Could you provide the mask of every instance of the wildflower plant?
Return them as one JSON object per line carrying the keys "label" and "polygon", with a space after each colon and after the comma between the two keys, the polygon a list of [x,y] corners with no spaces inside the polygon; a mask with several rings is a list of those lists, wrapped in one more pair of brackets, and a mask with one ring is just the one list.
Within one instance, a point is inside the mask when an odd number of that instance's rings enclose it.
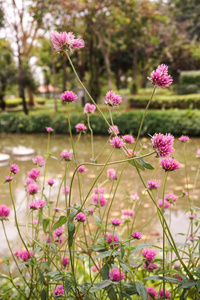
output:
{"label": "wildflower plant", "polygon": [[[142,117],[141,123],[135,138],[128,133],[120,138],[120,129],[113,124],[112,115],[112,110],[123,101],[121,96],[110,90],[105,96],[105,103],[108,107],[110,119],[106,117],[87,90],[78,75],[70,57],[70,53],[77,49],[84,47],[84,40],[76,39],[74,34],[70,32],[53,32],[51,38],[55,50],[60,53],[65,53],[79,83],[83,88],[91,102],[86,104],[83,112],[87,117],[87,127],[81,123],[76,126],[77,134],[73,137],[70,120],[70,110],[67,111],[69,133],[72,151],[62,150],[57,160],[58,164],[63,164],[64,170],[63,175],[59,183],[50,178],[46,178],[46,172],[51,159],[50,140],[54,128],[46,127],[47,135],[47,152],[45,156],[37,156],[32,160],[35,167],[29,172],[24,184],[28,206],[28,214],[24,225],[26,230],[22,230],[13,195],[13,180],[17,180],[19,168],[16,164],[11,164],[5,182],[9,188],[12,205],[11,209],[4,205],[0,205],[0,218],[10,253],[5,259],[8,272],[2,276],[1,293],[2,299],[73,299],[115,300],[120,299],[198,299],[200,274],[198,251],[199,239],[198,233],[199,222],[189,189],[188,179],[184,197],[188,199],[187,217],[190,223],[185,243],[178,245],[171,231],[167,208],[171,211],[174,204],[184,195],[176,196],[167,184],[168,173],[177,172],[181,166],[174,157],[174,137],[170,134],[155,133],[151,140],[152,145],[148,148],[138,144],[146,113],[155,93],[157,87],[167,88],[172,82],[172,78],[168,73],[168,67],[162,64],[156,70],[151,73],[150,81],[154,86],[152,95]],[[112,214],[116,204],[120,202],[118,195],[118,191],[124,170],[128,165],[133,166],[132,170],[140,179],[146,195],[151,199],[156,212],[139,228],[135,228],[135,221],[144,201],[144,196],[140,199],[136,192],[128,197],[127,206],[122,210],[121,217],[114,218]],[[94,147],[93,134],[90,117],[94,113],[99,113],[104,120],[110,136],[109,153],[107,160],[103,163],[99,163],[98,159],[101,154],[97,154]],[[148,226],[157,217],[162,227],[162,244],[152,245],[145,242],[144,228]],[[91,161],[78,161],[77,156],[79,143],[82,133],[88,129],[90,133],[91,141]],[[6,229],[5,222],[9,222],[10,210],[14,219],[20,242],[20,248],[14,249],[16,245],[11,246]],[[157,166],[163,169],[164,181],[152,179],[156,170],[147,160],[150,156],[154,157]],[[61,99],[68,107],[77,99],[77,95],[71,91],[66,91],[61,95]],[[83,180],[90,172],[94,175],[87,186],[87,194],[83,193]],[[79,197],[74,197],[75,182],[77,182]],[[51,190],[56,191],[57,197],[51,200]],[[180,139],[185,147],[188,139],[184,137]],[[102,182],[101,177],[102,173],[107,174],[107,179]],[[142,177],[145,170],[148,176],[147,180]],[[162,190],[162,198],[156,194]],[[60,203],[64,196],[64,208]],[[118,159],[114,160],[114,152]],[[198,180],[197,174],[195,185]],[[178,261],[178,271],[176,265]]]}

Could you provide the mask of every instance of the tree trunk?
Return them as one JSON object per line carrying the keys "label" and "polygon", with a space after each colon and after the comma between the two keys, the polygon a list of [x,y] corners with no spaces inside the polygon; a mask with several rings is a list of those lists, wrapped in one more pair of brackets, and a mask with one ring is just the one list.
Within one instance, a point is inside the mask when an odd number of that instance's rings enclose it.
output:
{"label": "tree trunk", "polygon": [[30,88],[29,86],[28,89],[29,103],[28,102],[29,106],[36,106],[36,104],[34,100],[34,95],[31,89]]}
{"label": "tree trunk", "polygon": [[107,54],[104,55],[104,56],[106,68],[108,75],[108,89],[111,90],[112,88],[112,73],[110,65],[109,55]]}
{"label": "tree trunk", "polygon": [[118,68],[115,72],[116,86],[118,90],[122,87],[121,86],[120,73],[121,73],[119,69]]}
{"label": "tree trunk", "polygon": [[63,60],[62,66],[63,68],[63,92],[66,91],[67,87],[66,89],[67,78],[67,74],[66,63],[66,57],[64,53],[62,58]]}
{"label": "tree trunk", "polygon": [[0,106],[3,112],[4,111],[5,111],[6,106],[3,95],[0,95]]}
{"label": "tree trunk", "polygon": [[133,53],[133,59],[132,64],[133,62],[133,79],[134,83],[137,83],[137,57],[138,55],[136,47],[135,46]]}

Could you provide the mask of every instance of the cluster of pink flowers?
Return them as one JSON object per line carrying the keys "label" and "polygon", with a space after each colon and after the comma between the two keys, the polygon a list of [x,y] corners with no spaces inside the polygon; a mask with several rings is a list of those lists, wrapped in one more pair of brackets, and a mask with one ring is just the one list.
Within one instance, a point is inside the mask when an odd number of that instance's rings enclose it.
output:
{"label": "cluster of pink flowers", "polygon": [[93,114],[95,112],[96,108],[96,106],[94,104],[86,103],[84,109],[84,114]]}
{"label": "cluster of pink flowers", "polygon": [[117,268],[112,269],[109,273],[109,277],[112,281],[117,282],[121,281],[125,278],[125,274],[120,270]]}
{"label": "cluster of pink flowers", "polygon": [[107,200],[105,198],[103,193],[98,193],[100,194],[94,194],[93,197],[93,203],[96,205],[100,205],[102,207],[106,206],[107,202]]}
{"label": "cluster of pink flowers", "polygon": [[45,165],[45,161],[43,157],[41,156],[37,156],[32,159],[32,160],[34,164],[40,167],[43,167]]}
{"label": "cluster of pink flowers", "polygon": [[72,160],[71,154],[69,152],[65,151],[64,150],[61,154],[62,159],[66,161],[68,161]]}
{"label": "cluster of pink flowers", "polygon": [[124,209],[123,211],[122,209],[122,214],[126,220],[127,218],[128,220],[128,218],[133,216],[134,215],[134,211],[130,209]]}
{"label": "cluster of pink flowers", "polygon": [[137,231],[133,231],[132,236],[133,238],[138,240],[142,238],[142,236],[141,232],[140,232],[136,230]]}
{"label": "cluster of pink flowers", "polygon": [[53,186],[55,183],[53,179],[49,179],[47,182],[49,186]]}
{"label": "cluster of pink flowers", "polygon": [[108,131],[109,134],[114,135],[118,135],[119,134],[119,130],[117,125],[113,125],[115,126],[111,126]]}
{"label": "cluster of pink flowers", "polygon": [[99,264],[96,264],[96,266],[92,266],[91,269],[93,272],[97,272],[100,268]]}
{"label": "cluster of pink flowers", "polygon": [[28,261],[32,256],[33,258],[33,254],[30,250],[29,252],[26,250],[22,251],[15,251],[14,253],[16,257],[20,258],[24,261]]}
{"label": "cluster of pink flowers", "polygon": [[31,184],[27,186],[27,191],[29,195],[34,195],[38,192],[39,188],[40,187],[34,184]]}
{"label": "cluster of pink flowers", "polygon": [[75,39],[75,35],[71,32],[61,32],[59,33],[55,31],[53,31],[51,35],[51,39],[54,49],[58,52],[68,51],[68,50],[72,51],[76,49],[79,49],[84,47],[84,41],[81,39]]}
{"label": "cluster of pink flowers", "polygon": [[125,144],[124,144],[123,140],[119,137],[113,137],[110,141],[111,146],[114,148],[120,148],[124,147]]}
{"label": "cluster of pink flowers", "polygon": [[158,268],[157,264],[153,263],[147,263],[149,264],[144,263],[143,266],[143,267],[149,271],[150,272],[151,272],[156,269]]}
{"label": "cluster of pink flowers", "polygon": [[107,232],[106,233],[108,245],[109,244],[112,248],[113,244],[115,248],[116,247],[119,245],[119,239],[117,235]]}
{"label": "cluster of pink flowers", "polygon": [[70,91],[64,91],[66,92],[62,93],[60,97],[64,104],[65,103],[69,103],[74,102],[76,101],[78,97],[74,92]]}
{"label": "cluster of pink flowers", "polygon": [[40,174],[40,171],[34,168],[28,173],[28,177],[35,181],[36,181]]}
{"label": "cluster of pink flowers", "polygon": [[6,182],[10,182],[15,178],[12,176],[6,176],[5,181]]}
{"label": "cluster of pink flowers", "polygon": [[86,215],[83,213],[81,212],[76,215],[76,220],[79,222],[85,222],[87,219]]}
{"label": "cluster of pink flowers", "polygon": [[157,299],[158,294],[153,287],[147,287],[146,289],[148,297],[148,300],[152,300],[150,299],[154,300]]}
{"label": "cluster of pink flowers", "polygon": [[57,296],[58,295],[64,295],[64,289],[63,285],[58,285],[54,291],[53,290],[53,294]]}
{"label": "cluster of pink flowers", "polygon": [[122,223],[121,220],[114,218],[110,220],[112,221],[111,222],[113,226],[118,226]]}
{"label": "cluster of pink flowers", "polygon": [[158,201],[158,205],[161,209],[163,206],[163,201],[164,203],[164,209],[166,209],[170,207],[170,202],[168,202],[168,201],[164,199],[164,202],[163,199],[159,199]]}
{"label": "cluster of pink flowers", "polygon": [[55,130],[51,127],[46,127],[46,131],[51,133],[52,132]]}
{"label": "cluster of pink flowers", "polygon": [[107,175],[109,179],[114,180],[118,179],[117,178],[117,177],[116,173],[114,169],[108,169],[107,171]]}
{"label": "cluster of pink flowers", "polygon": [[5,205],[0,205],[0,220],[5,220],[9,217],[10,211],[10,209]]}
{"label": "cluster of pink flowers", "polygon": [[162,290],[161,288],[159,294],[161,298],[162,299],[166,298],[164,299],[170,299],[171,297],[171,296],[170,292],[165,289],[165,293],[164,292],[163,288]]}
{"label": "cluster of pink flowers", "polygon": [[164,197],[164,199],[170,203],[174,203],[177,202],[178,198],[178,196],[172,193],[168,193],[170,194],[166,194]]}
{"label": "cluster of pink flowers", "polygon": [[159,182],[157,180],[151,179],[153,180],[148,180],[147,183],[147,188],[151,190],[156,189],[158,189],[160,186]]}
{"label": "cluster of pink flowers", "polygon": [[80,173],[83,173],[87,171],[87,168],[86,167],[82,165],[83,166],[81,166],[76,170]]}
{"label": "cluster of pink flowers", "polygon": [[122,102],[122,98],[121,96],[116,94],[112,91],[108,91],[110,92],[107,92],[106,96],[105,101],[106,104],[113,107],[113,106],[117,106],[118,105]]}
{"label": "cluster of pink flowers", "polygon": [[173,158],[169,157],[165,157],[165,158],[160,159],[160,164],[163,169],[167,172],[168,171],[175,171],[179,169],[180,167],[180,165],[178,161],[177,161]]}
{"label": "cluster of pink flowers", "polygon": [[103,188],[94,188],[93,190],[95,194],[101,194],[105,193],[105,188],[101,187]]}
{"label": "cluster of pink flowers", "polygon": [[142,254],[148,263],[151,263],[154,259],[156,255],[156,251],[154,249],[146,248],[144,250],[143,248]]}
{"label": "cluster of pink flowers", "polygon": [[131,135],[127,134],[123,136],[122,137],[122,138],[124,142],[129,144],[133,144],[135,141],[134,137]]}
{"label": "cluster of pink flowers", "polygon": [[69,264],[69,259],[65,256],[64,256],[61,261],[63,266],[64,266],[65,269]]}
{"label": "cluster of pink flowers", "polygon": [[70,187],[66,186],[66,190],[65,188],[62,188],[62,193],[65,194],[66,192],[66,195],[69,195],[70,191]]}
{"label": "cluster of pink flowers", "polygon": [[20,170],[18,166],[19,165],[13,164],[11,164],[10,167],[10,172],[14,174],[18,174]]}
{"label": "cluster of pink flowers", "polygon": [[158,156],[161,157],[166,157],[171,155],[174,151],[173,145],[174,143],[174,136],[169,133],[169,134],[164,135],[160,133],[159,134],[155,133],[151,140],[154,148],[156,151]]}
{"label": "cluster of pink flowers", "polygon": [[80,123],[75,126],[77,132],[84,132],[87,128],[84,124]]}
{"label": "cluster of pink flowers", "polygon": [[36,210],[43,209],[46,204],[47,203],[43,200],[40,199],[35,202],[31,202],[29,205],[30,209]]}
{"label": "cluster of pink flowers", "polygon": [[190,140],[188,136],[186,136],[182,135],[179,139],[179,141],[183,142],[184,143],[188,142]]}
{"label": "cluster of pink flowers", "polygon": [[158,66],[157,69],[152,72],[150,78],[148,76],[148,78],[151,82],[154,85],[163,88],[169,87],[172,84],[173,80],[171,76],[169,75],[168,74],[168,66],[164,64],[162,64]]}

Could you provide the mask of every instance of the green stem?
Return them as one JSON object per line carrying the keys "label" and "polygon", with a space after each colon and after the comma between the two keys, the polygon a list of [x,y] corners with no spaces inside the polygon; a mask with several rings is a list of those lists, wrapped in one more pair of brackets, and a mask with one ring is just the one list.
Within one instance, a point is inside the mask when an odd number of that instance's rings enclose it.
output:
{"label": "green stem", "polygon": [[93,131],[90,124],[89,114],[87,114],[87,117],[88,127],[90,131],[91,135],[91,141],[92,155],[92,161],[94,161],[94,148],[93,135]]}

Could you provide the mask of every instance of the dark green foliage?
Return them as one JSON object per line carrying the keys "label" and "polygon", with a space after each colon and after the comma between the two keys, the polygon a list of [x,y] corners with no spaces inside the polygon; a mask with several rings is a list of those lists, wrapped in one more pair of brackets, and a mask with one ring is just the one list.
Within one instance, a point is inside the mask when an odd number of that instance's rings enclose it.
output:
{"label": "dark green foliage", "polygon": [[[142,129],[141,136],[153,135],[156,132],[167,133],[171,133],[177,136],[184,134],[191,136],[200,136],[200,110],[169,110],[155,111],[151,110],[147,112],[144,124]],[[46,115],[48,114],[26,116],[19,114],[5,114],[0,116],[0,132],[17,133],[35,133],[46,132],[45,127],[49,126],[53,127],[56,133],[68,133],[68,128],[67,117],[64,115]],[[118,126],[121,134],[131,133],[135,136],[137,134],[143,111],[139,110],[135,111],[125,112],[120,114],[114,113],[113,116],[114,123]],[[95,134],[108,134],[108,127],[100,115],[95,114],[90,117],[92,127]],[[74,135],[76,133],[75,126],[78,123],[82,122],[86,124],[86,117],[82,114],[72,114],[71,119],[71,124]]]}
{"label": "dark green foliage", "polygon": [[178,90],[179,94],[183,94],[196,93],[200,92],[200,71],[185,71],[180,74],[179,85]]}

